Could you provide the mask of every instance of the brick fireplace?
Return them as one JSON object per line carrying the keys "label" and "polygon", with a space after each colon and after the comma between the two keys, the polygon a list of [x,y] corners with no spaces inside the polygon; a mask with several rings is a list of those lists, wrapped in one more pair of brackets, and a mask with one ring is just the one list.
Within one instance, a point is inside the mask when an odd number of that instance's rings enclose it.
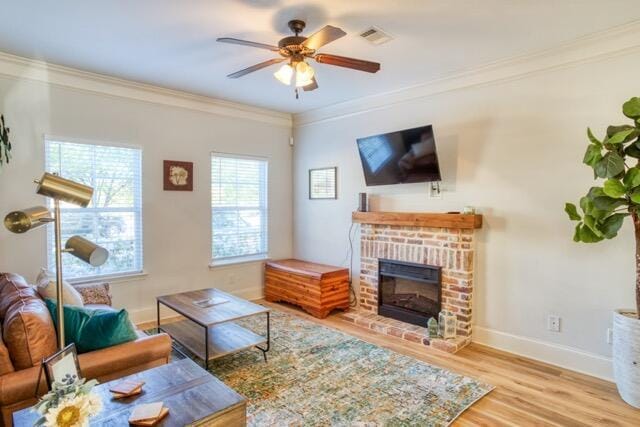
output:
{"label": "brick fireplace", "polygon": [[[474,259],[474,230],[481,227],[482,219],[480,215],[387,213],[381,212],[357,212],[353,214],[353,221],[361,223],[361,249],[359,303],[358,308],[343,314],[344,318],[369,329],[450,352],[454,352],[471,342],[472,326],[472,302]],[[449,340],[429,338],[426,323],[421,326],[384,316],[384,311],[379,312],[379,268],[379,260],[392,260],[438,268],[440,275],[440,308],[454,312],[457,317],[457,337]]]}

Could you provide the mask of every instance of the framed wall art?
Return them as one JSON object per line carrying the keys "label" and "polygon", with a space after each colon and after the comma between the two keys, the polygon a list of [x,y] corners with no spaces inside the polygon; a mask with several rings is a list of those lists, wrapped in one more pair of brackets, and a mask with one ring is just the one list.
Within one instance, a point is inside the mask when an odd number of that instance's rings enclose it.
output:
{"label": "framed wall art", "polygon": [[309,199],[313,200],[324,199],[337,199],[337,167],[326,167],[328,168],[309,169]]}
{"label": "framed wall art", "polygon": [[164,185],[163,187],[165,191],[193,191],[193,162],[165,160],[163,167],[163,181]]}

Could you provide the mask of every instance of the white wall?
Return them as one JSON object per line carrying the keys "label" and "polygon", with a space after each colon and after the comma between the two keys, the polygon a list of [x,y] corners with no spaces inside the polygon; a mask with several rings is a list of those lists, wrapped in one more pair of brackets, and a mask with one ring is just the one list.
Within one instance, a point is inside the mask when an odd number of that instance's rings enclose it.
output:
{"label": "white wall", "polygon": [[[44,166],[43,134],[134,145],[143,149],[143,209],[145,277],[112,284],[115,306],[129,308],[135,321],[155,319],[155,296],[191,289],[217,287],[250,298],[262,297],[262,263],[253,263],[209,269],[210,254],[210,151],[216,151],[264,156],[269,158],[269,255],[276,258],[291,256],[292,247],[292,195],[290,125],[270,122],[268,111],[264,120],[237,117],[239,110],[227,109],[230,113],[223,115],[98,93],[4,75],[0,77],[0,109],[11,129],[13,148],[13,161],[0,174],[0,216],[10,211],[46,202],[36,194],[33,179],[41,176]],[[0,226],[0,270],[18,273],[33,281],[40,267],[45,266],[45,232],[42,228],[23,235],[12,234]],[[162,190],[162,163],[164,159],[194,161],[194,192],[170,192]],[[126,95],[134,90],[110,84],[111,88]],[[149,96],[162,96],[167,105],[173,102],[172,95],[151,93]],[[0,61],[0,76],[10,68]],[[98,89],[105,83],[98,79],[94,83]],[[186,102],[176,97],[177,104]]]}
{"label": "white wall", "polygon": [[[476,85],[413,99],[407,90],[405,100],[397,101],[398,93],[370,100],[375,109],[359,113],[355,106],[343,117],[341,107],[296,116],[294,163],[294,255],[306,260],[337,264],[344,262],[351,213],[357,206],[357,192],[369,191],[374,210],[443,212],[473,205],[484,215],[484,227],[478,232],[474,306],[475,340],[604,377],[610,378],[610,347],[606,340],[606,329],[611,326],[612,309],[634,305],[634,251],[631,224],[625,224],[618,239],[594,245],[577,244],[572,241],[573,225],[563,211],[565,201],[577,201],[593,183],[591,170],[580,163],[587,144],[585,132],[589,125],[601,136],[607,124],[624,122],[620,105],[630,97],[640,95],[637,73],[640,56],[637,49],[629,54],[521,76],[505,81]],[[441,200],[428,198],[427,183],[366,188],[355,138],[433,123],[443,176],[444,193]],[[307,193],[307,169],[326,166],[338,166],[338,201],[309,201]],[[561,333],[547,332],[547,315],[556,314],[562,317]],[[359,247],[354,262],[357,277]],[[367,100],[361,100],[357,106],[367,108]]]}

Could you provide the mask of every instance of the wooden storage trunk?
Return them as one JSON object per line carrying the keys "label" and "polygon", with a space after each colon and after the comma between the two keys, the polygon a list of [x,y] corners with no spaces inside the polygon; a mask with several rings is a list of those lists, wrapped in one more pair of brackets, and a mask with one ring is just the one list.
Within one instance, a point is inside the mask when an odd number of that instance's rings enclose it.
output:
{"label": "wooden storage trunk", "polygon": [[315,317],[325,318],[334,308],[349,309],[349,269],[313,263],[292,259],[266,262],[265,270],[265,297],[267,301],[273,302],[284,301],[297,305]]}

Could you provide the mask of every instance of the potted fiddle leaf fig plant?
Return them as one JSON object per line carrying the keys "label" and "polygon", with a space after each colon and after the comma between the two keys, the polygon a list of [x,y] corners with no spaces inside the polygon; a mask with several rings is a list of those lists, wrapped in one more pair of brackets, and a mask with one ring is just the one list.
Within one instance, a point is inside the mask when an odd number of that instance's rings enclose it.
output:
{"label": "potted fiddle leaf fig plant", "polygon": [[603,185],[591,187],[586,195],[579,200],[580,211],[573,203],[567,203],[564,208],[570,219],[577,222],[573,239],[577,242],[594,243],[616,237],[626,217],[630,217],[633,224],[635,235],[635,259],[636,273],[635,294],[636,304],[635,309],[625,309],[615,310],[613,316],[613,359],[614,377],[621,397],[632,406],[640,408],[640,97],[634,97],[623,104],[622,112],[632,123],[608,127],[603,140],[598,139],[590,129],[586,130],[589,143],[582,161],[593,169],[595,179],[604,179]]}

